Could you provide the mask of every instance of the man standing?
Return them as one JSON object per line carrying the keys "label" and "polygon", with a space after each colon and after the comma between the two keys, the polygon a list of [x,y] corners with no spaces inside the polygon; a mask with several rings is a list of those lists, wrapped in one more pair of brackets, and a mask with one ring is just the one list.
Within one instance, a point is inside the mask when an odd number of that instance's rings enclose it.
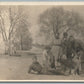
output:
{"label": "man standing", "polygon": [[67,32],[64,32],[63,35],[63,40],[62,38],[61,42],[58,55],[59,57],[59,59],[61,59],[63,55],[67,56],[67,48],[68,44],[67,46],[68,42],[68,36]]}
{"label": "man standing", "polygon": [[61,65],[63,73],[65,74],[65,72],[67,68],[67,52],[68,40],[68,34],[69,33],[65,32],[63,33],[63,37],[59,46],[60,46],[59,50],[58,57],[59,60],[58,60]]}
{"label": "man standing", "polygon": [[81,57],[82,53],[80,49],[79,51],[77,51],[75,56],[73,60],[75,64],[74,69],[74,74],[77,75],[75,74],[79,75],[81,70]]}
{"label": "man standing", "polygon": [[51,47],[49,46],[45,47],[45,50],[43,52],[43,65],[45,70],[44,71],[45,73],[49,70],[53,68],[55,68],[55,58],[52,53],[51,51]]}
{"label": "man standing", "polygon": [[75,50],[76,50],[75,47],[75,40],[73,36],[70,36],[68,41],[67,52],[67,59],[72,60],[74,56]]}
{"label": "man standing", "polygon": [[47,73],[49,66],[49,62],[48,58],[49,60],[48,56],[48,52],[47,54],[48,50],[48,46],[47,48],[46,46],[43,52],[43,65],[44,71],[43,69],[44,73]]}
{"label": "man standing", "polygon": [[49,47],[48,52],[47,51],[49,58],[49,66],[52,70],[52,68],[55,69],[55,57],[52,53],[51,51],[51,47]]}

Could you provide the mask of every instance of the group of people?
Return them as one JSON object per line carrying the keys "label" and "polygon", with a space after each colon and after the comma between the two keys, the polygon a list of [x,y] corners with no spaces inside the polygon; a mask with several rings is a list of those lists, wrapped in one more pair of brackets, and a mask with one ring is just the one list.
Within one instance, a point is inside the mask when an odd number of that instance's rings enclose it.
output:
{"label": "group of people", "polygon": [[59,61],[61,64],[62,65],[63,65],[65,73],[66,72],[68,68],[69,72],[67,73],[72,74],[79,74],[77,75],[81,74],[79,73],[81,70],[81,61],[82,51],[82,47],[80,43],[78,42],[77,41],[73,36],[69,36],[68,38],[68,34],[66,32],[63,34],[63,38],[60,45],[61,46],[59,52]]}
{"label": "group of people", "polygon": [[42,66],[38,61],[37,56],[34,56],[32,59],[33,61],[29,68],[28,73],[31,73],[33,71],[37,73],[47,74],[49,70],[54,69],[56,68],[55,63],[55,57],[52,53],[51,51],[51,47],[47,46],[46,46],[43,52],[42,62]]}
{"label": "group of people", "polygon": [[81,69],[81,54],[82,56],[81,52],[81,48],[80,44],[76,42],[73,36],[69,36],[68,38],[68,34],[66,33],[67,32],[63,33],[63,39],[62,39],[60,44],[59,44],[55,46],[60,46],[59,49],[58,59],[56,60],[55,61],[55,56],[53,55],[51,51],[52,47],[49,46],[45,47],[44,51],[43,52],[43,58],[42,56],[43,60],[43,65],[41,65],[38,61],[36,56],[34,57],[33,58],[33,63],[30,65],[28,73],[29,72],[30,73],[32,71],[34,71],[38,73],[46,73],[50,70],[55,69],[56,71],[56,64],[55,66],[56,62],[56,61],[60,63],[62,65],[59,67],[62,67],[62,69],[66,74],[67,69],[68,71],[68,73],[71,74],[79,74],[77,75],[81,74],[79,73]]}

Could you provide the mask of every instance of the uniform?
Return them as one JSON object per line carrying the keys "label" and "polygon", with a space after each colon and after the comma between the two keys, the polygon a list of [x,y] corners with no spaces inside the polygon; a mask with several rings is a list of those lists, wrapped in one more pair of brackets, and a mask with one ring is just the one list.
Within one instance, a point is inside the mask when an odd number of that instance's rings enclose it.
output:
{"label": "uniform", "polygon": [[46,48],[43,52],[43,63],[44,73],[46,73],[49,68],[49,58]]}
{"label": "uniform", "polygon": [[79,75],[80,64],[80,60],[78,56],[76,55],[73,60],[74,62],[74,73]]}
{"label": "uniform", "polygon": [[73,56],[74,56],[75,48],[75,41],[74,40],[72,41],[69,40],[68,42],[67,51],[67,59],[72,60]]}
{"label": "uniform", "polygon": [[39,73],[41,73],[42,70],[42,66],[38,63],[40,62],[33,62],[30,66],[28,72],[29,74],[32,70]]}
{"label": "uniform", "polygon": [[55,68],[55,58],[52,53],[51,50],[49,53],[48,51],[49,58],[50,68]]}
{"label": "uniform", "polygon": [[80,52],[82,51],[78,52],[76,56],[75,56],[73,60],[75,63],[74,70],[76,75],[77,73],[79,76],[79,72],[81,71],[81,58],[82,52]]}
{"label": "uniform", "polygon": [[[64,38],[61,43],[61,55],[62,57],[60,57],[62,59],[60,60],[61,63],[64,67],[69,69],[69,72],[71,74],[71,69],[74,67],[73,64],[72,60],[74,56],[74,51],[75,51],[75,43],[73,39],[71,40],[71,39]],[[64,55],[64,58],[63,58]],[[65,57],[66,56],[66,57]],[[64,59],[65,58],[65,59]]]}
{"label": "uniform", "polygon": [[66,39],[62,39],[61,44],[60,50],[58,56],[59,54],[59,59],[64,58],[62,57],[63,55],[67,56],[67,48],[68,44],[67,46],[68,40]]}

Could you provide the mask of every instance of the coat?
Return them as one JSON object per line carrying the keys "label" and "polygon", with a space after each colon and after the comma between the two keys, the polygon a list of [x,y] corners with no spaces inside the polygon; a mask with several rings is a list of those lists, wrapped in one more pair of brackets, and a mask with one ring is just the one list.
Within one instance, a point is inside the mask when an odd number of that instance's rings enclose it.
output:
{"label": "coat", "polygon": [[31,70],[35,71],[39,73],[42,71],[42,67],[39,62],[34,62],[30,65],[28,73],[29,72],[31,72]]}

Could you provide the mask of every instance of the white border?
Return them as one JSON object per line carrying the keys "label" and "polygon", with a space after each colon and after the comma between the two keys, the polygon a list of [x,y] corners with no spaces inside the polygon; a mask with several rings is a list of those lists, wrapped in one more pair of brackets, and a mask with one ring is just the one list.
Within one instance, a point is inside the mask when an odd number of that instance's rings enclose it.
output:
{"label": "white border", "polygon": [[52,1],[54,2],[0,2],[0,5],[84,5],[84,2],[56,2]]}
{"label": "white border", "polygon": [[[41,2],[0,2],[0,5],[31,5],[29,6],[34,5],[84,5],[84,2],[79,1],[81,2],[53,2],[55,1],[51,2],[43,2],[39,1]],[[38,82],[84,82],[84,80],[0,80],[0,82],[33,82],[31,83]]]}
{"label": "white border", "polygon": [[84,80],[62,80],[58,79],[60,80],[0,80],[0,82],[24,82],[22,83],[27,82],[36,83],[34,82],[38,83],[36,82],[40,83],[38,82],[42,83],[41,82],[43,83],[52,82],[50,83],[54,82],[52,83],[57,82],[61,83],[64,82],[64,83],[67,82],[65,83],[70,82],[74,83],[77,82],[83,82],[84,84]]}

